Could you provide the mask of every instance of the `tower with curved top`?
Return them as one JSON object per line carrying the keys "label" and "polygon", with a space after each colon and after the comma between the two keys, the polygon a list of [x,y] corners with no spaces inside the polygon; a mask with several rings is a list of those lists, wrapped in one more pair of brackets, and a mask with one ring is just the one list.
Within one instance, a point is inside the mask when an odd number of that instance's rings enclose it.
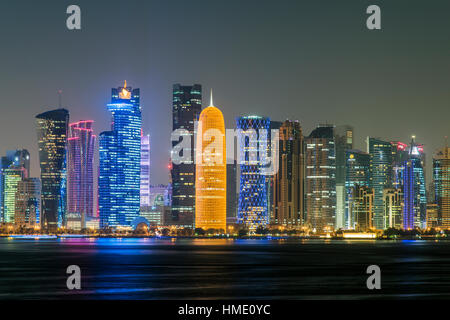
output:
{"label": "tower with curved top", "polygon": [[196,163],[196,167],[195,202],[195,227],[205,229],[203,230],[213,229],[226,231],[226,152],[225,129],[224,118],[222,113],[217,107],[213,106],[212,95],[210,106],[203,110],[200,115],[197,132]]}

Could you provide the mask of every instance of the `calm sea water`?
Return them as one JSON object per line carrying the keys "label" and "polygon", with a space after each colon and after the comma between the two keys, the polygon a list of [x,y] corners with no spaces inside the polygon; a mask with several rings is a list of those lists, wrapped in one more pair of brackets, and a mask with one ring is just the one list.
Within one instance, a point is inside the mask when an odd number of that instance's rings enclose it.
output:
{"label": "calm sea water", "polygon": [[[0,243],[0,299],[337,299],[450,298],[450,241],[338,241],[316,240],[295,241],[259,240],[175,240],[145,239],[77,239],[42,240],[16,240],[1,238]],[[366,289],[366,267],[372,264],[380,265],[382,272],[382,290],[375,292]],[[82,273],[82,291],[69,291],[66,287],[66,267],[74,264],[80,266]]]}

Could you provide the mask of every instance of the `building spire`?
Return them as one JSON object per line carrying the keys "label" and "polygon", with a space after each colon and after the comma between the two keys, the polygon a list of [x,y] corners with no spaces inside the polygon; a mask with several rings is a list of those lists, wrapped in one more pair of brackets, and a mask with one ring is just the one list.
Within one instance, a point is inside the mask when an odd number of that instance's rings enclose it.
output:
{"label": "building spire", "polygon": [[213,101],[213,92],[211,87],[210,98],[210,106],[214,106]]}
{"label": "building spire", "polygon": [[125,79],[124,83],[124,87],[126,90],[127,86],[127,81]]}

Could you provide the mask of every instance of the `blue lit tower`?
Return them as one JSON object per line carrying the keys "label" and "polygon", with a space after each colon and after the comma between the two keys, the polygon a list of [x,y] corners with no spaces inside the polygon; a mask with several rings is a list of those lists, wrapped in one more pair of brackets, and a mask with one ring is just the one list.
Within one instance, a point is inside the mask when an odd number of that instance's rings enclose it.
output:
{"label": "blue lit tower", "polygon": [[269,221],[267,186],[266,175],[263,174],[263,168],[266,164],[264,163],[268,155],[261,152],[267,152],[270,147],[269,137],[270,123],[270,119],[257,116],[246,116],[237,118],[238,139],[239,147],[240,183],[240,187],[238,203],[238,223],[245,225],[252,233],[260,226],[265,227]]}
{"label": "blue lit tower", "polygon": [[133,89],[127,86],[125,81],[125,86],[112,89],[112,99],[107,109],[112,113],[112,130],[100,134],[100,141],[99,152],[100,156],[99,191],[99,201],[100,223],[101,228],[110,227],[129,227],[134,219],[139,216],[140,208],[140,174],[141,152],[141,121],[140,94],[139,89]]}
{"label": "blue lit tower", "polygon": [[367,139],[367,151],[370,155],[370,164],[369,187],[374,188],[374,197],[373,224],[374,228],[381,230],[385,228],[384,209],[384,198],[383,200],[384,189],[392,187],[392,150],[394,146],[389,142],[369,137]]}
{"label": "blue lit tower", "polygon": [[412,229],[416,227],[421,228],[425,228],[426,218],[426,206],[427,202],[426,195],[426,190],[423,159],[423,146],[419,145],[415,143],[415,137],[413,136],[409,151],[409,159],[403,162],[403,196],[404,200],[403,215],[403,229]]}

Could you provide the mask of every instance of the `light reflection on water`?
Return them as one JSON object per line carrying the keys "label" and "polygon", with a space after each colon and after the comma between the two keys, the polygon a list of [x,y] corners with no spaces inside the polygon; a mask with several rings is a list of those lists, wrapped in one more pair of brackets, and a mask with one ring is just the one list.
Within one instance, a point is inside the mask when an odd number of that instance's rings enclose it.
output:
{"label": "light reflection on water", "polygon": [[[214,299],[237,299],[241,298],[260,299],[308,299],[343,298],[364,299],[369,298],[450,297],[450,242],[417,240],[410,241],[336,240],[307,239],[299,240],[273,239],[269,240],[195,239],[66,238],[54,240],[22,240],[1,238],[0,243],[0,299]],[[382,271],[382,292],[368,292],[365,286],[367,265],[378,264]],[[72,264],[79,265],[82,271],[82,291],[68,291],[65,287],[66,276],[65,269]]]}

